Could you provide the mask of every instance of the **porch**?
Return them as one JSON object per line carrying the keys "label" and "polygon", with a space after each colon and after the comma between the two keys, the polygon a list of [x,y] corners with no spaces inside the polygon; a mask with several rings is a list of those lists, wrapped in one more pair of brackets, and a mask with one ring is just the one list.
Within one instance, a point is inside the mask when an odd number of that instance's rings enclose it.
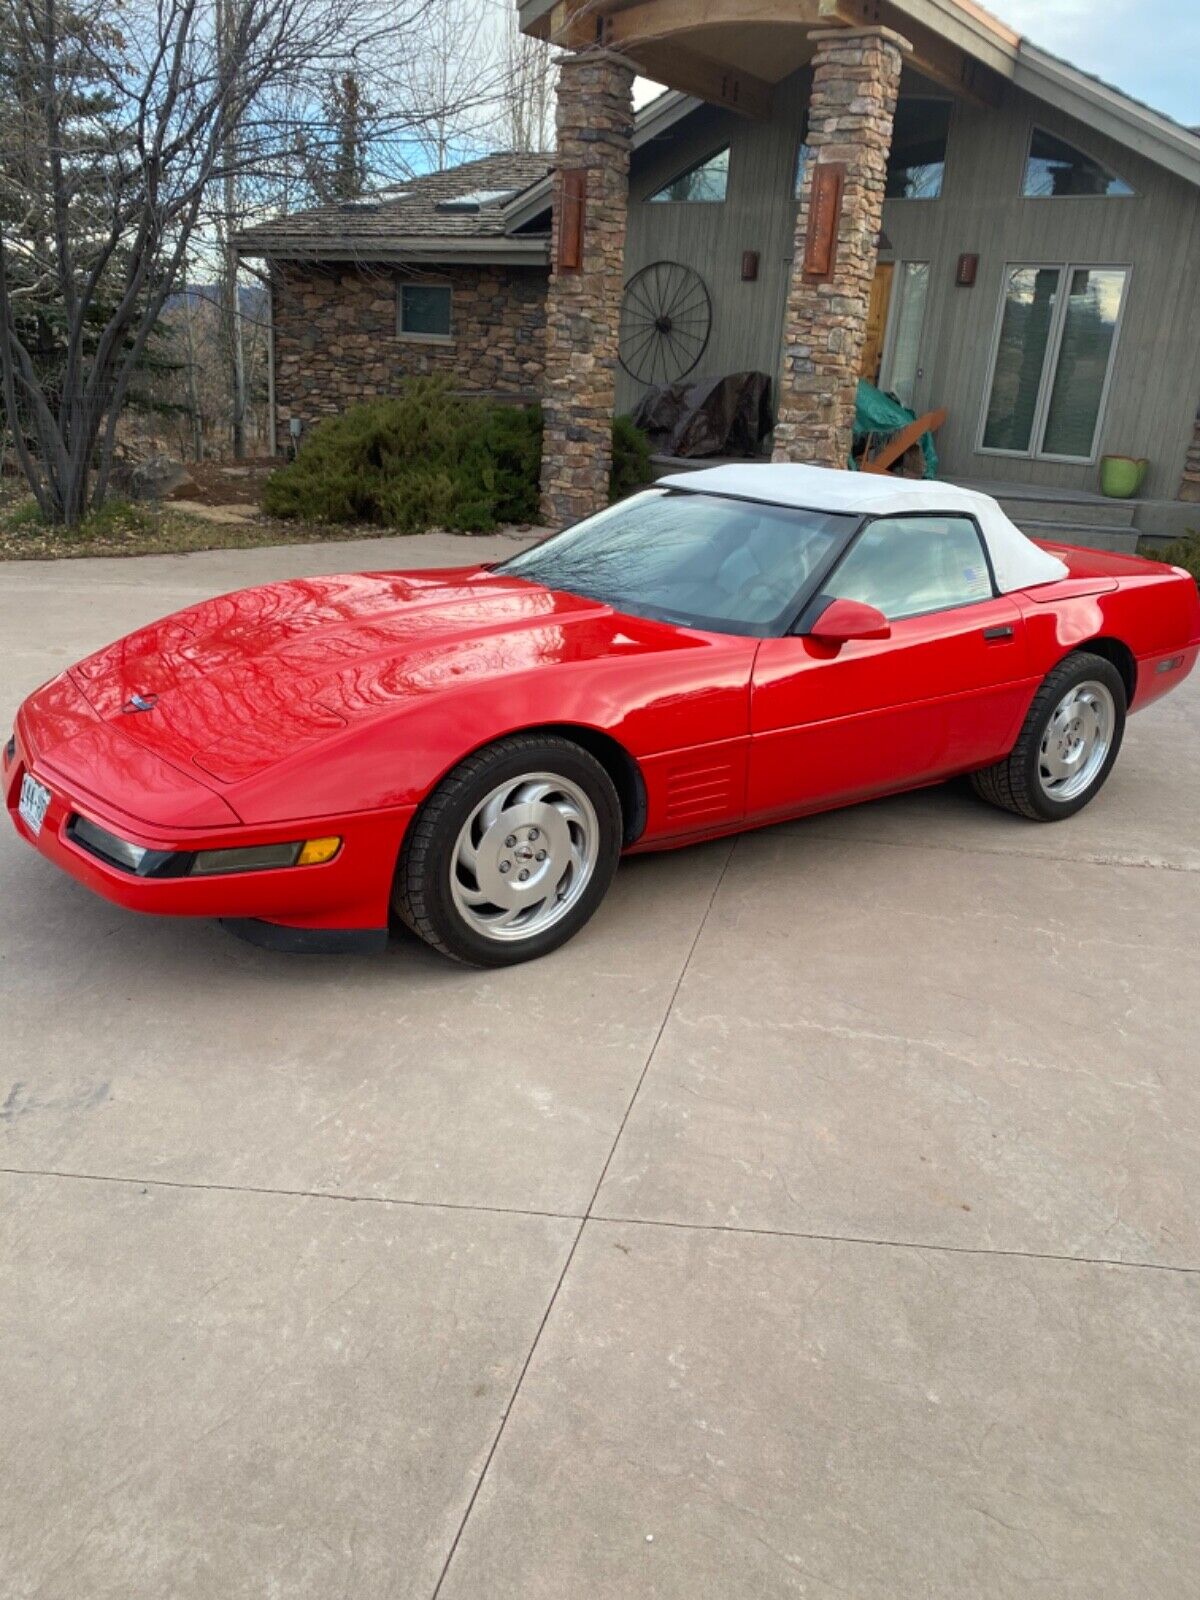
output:
{"label": "porch", "polygon": [[[618,0],[561,0],[552,9],[522,11],[522,25],[574,51],[562,63],[557,106],[558,158],[554,179],[547,322],[542,514],[552,526],[586,515],[603,503],[609,465],[609,421],[616,407],[618,368],[631,371],[622,342],[624,320],[638,310],[651,334],[674,331],[679,302],[698,291],[694,264],[670,304],[644,301],[634,308],[625,302],[633,78],[638,71],[739,118],[770,124],[775,87],[806,73],[805,165],[794,228],[789,229],[790,264],[777,290],[782,323],[776,341],[775,458],[838,465],[845,457],[878,257],[886,167],[902,65],[915,54],[912,42],[888,25],[892,8],[816,0],[661,0],[623,7]],[[938,43],[921,60],[922,70],[974,93],[974,67],[961,51],[953,62]],[[758,253],[751,251],[743,265],[743,278],[757,278]],[[786,251],[771,245],[772,267]],[[789,184],[780,196],[785,217]]]}
{"label": "porch", "polygon": [[[553,526],[597,508],[608,476],[608,419],[629,408],[648,379],[631,371],[623,345],[631,288],[649,268],[682,264],[714,311],[701,377],[754,369],[771,377],[775,393],[774,458],[840,466],[846,459],[857,378],[878,376],[918,412],[947,407],[946,477],[993,480],[1030,521],[1092,530],[1170,535],[1196,518],[1169,498],[1186,479],[1200,357],[1200,319],[1182,300],[1188,256],[1160,245],[1194,203],[1200,160],[1168,177],[1173,152],[1094,141],[1095,167],[1124,198],[1031,202],[1019,176],[1031,160],[1030,125],[1052,124],[1055,139],[1084,138],[1070,120],[1086,110],[1077,96],[1069,112],[1039,102],[1023,40],[965,0],[647,0],[527,1],[521,25],[570,48],[559,93],[547,335],[544,519]],[[915,133],[904,117],[905,95],[940,105],[954,130],[950,198],[920,199],[894,187],[895,165],[908,155]],[[636,70],[695,98],[686,131],[641,148],[631,173],[631,81]],[[1092,490],[1103,450],[1151,458],[1145,500],[1117,509]],[[663,205],[694,172],[720,183],[722,206]],[[651,307],[650,322],[672,321],[674,302]],[[903,349],[907,390],[891,370]]]}

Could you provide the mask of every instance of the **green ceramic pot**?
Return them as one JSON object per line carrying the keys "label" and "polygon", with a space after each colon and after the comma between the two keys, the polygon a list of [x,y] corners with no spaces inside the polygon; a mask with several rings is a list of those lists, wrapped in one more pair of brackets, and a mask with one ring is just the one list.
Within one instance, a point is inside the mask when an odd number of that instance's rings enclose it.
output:
{"label": "green ceramic pot", "polygon": [[1148,458],[1135,458],[1117,455],[1102,456],[1100,467],[1100,487],[1103,495],[1114,498],[1129,498],[1137,494],[1145,479],[1149,464]]}

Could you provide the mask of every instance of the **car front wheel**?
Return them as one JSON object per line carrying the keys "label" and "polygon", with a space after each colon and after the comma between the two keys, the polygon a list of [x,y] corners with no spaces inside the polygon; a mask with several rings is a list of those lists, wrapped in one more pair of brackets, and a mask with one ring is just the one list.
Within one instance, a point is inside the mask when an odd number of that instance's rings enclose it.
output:
{"label": "car front wheel", "polygon": [[1036,821],[1055,821],[1074,815],[1096,795],[1109,775],[1122,742],[1126,713],[1126,694],[1123,678],[1109,660],[1084,650],[1068,656],[1047,676],[1033,700],[1014,748],[1006,759],[971,776],[974,789],[986,801]]}
{"label": "car front wheel", "polygon": [[414,819],[401,852],[393,893],[393,908],[402,921],[430,945],[459,960],[483,966],[509,965],[549,953],[574,935],[592,917],[611,881],[621,849],[622,817],[616,790],[603,766],[573,741],[555,736],[509,737],[465,759],[434,790]]}

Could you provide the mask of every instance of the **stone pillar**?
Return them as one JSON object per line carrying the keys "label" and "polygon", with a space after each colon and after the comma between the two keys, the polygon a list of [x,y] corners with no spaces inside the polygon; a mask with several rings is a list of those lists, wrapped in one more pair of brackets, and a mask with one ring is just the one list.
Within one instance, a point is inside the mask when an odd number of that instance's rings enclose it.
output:
{"label": "stone pillar", "polygon": [[[911,47],[888,28],[823,31],[810,36],[816,41],[807,140],[814,153],[807,166],[797,218],[792,273],[786,308],[773,459],[842,468],[849,454],[857,384],[881,226],[886,170],[903,56]],[[828,276],[818,279],[806,273],[805,258],[814,175],[819,163],[841,163],[845,172],[833,260]]]}
{"label": "stone pillar", "polygon": [[[603,508],[608,498],[628,196],[628,176],[633,124],[632,95],[633,68],[615,55],[597,48],[563,58],[557,93],[557,153],[554,186],[551,268],[546,304],[545,421],[541,483],[541,516],[546,525],[557,528]],[[582,171],[584,194],[579,266],[559,266],[559,237],[563,214],[564,175]]]}

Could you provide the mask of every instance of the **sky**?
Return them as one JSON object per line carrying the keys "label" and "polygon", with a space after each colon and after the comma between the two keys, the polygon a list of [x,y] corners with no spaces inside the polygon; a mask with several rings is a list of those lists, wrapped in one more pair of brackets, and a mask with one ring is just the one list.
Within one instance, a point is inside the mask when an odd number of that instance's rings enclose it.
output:
{"label": "sky", "polygon": [[[1190,127],[1200,125],[1200,0],[981,0],[989,10],[1037,44]],[[639,106],[662,90],[640,79],[634,94]]]}
{"label": "sky", "polygon": [[982,0],[989,10],[1038,44],[1187,125],[1200,125],[1200,3],[1196,0]]}

